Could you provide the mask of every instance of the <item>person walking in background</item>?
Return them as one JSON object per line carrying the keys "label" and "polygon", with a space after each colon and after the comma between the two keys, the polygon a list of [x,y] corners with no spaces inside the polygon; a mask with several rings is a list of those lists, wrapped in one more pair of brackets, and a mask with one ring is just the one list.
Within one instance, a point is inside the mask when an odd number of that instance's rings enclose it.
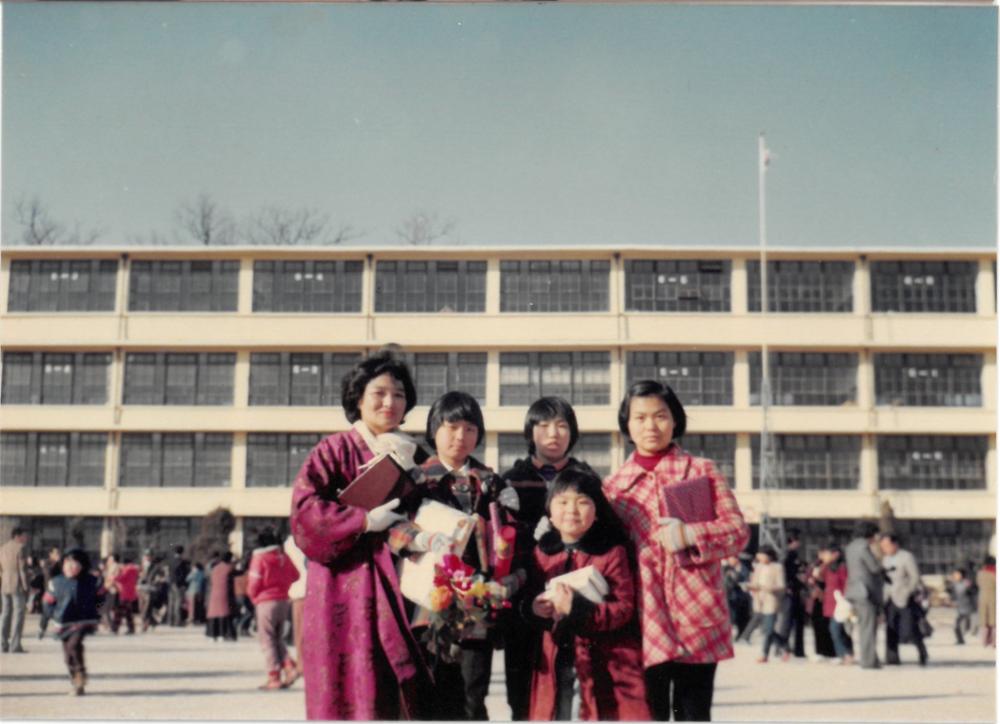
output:
{"label": "person walking in background", "polygon": [[303,622],[302,618],[306,588],[306,560],[304,555],[295,543],[293,535],[289,535],[284,542],[284,551],[295,566],[299,574],[298,579],[293,582],[288,591],[288,595],[291,603],[293,642],[295,650],[295,658],[298,675],[302,675],[302,660]]}
{"label": "person walking in background", "polygon": [[876,650],[876,637],[878,616],[882,606],[883,596],[883,573],[882,568],[873,551],[879,528],[871,521],[859,521],[855,528],[855,536],[845,549],[845,561],[847,569],[847,580],[845,588],[845,595],[852,605],[857,616],[856,634],[857,648],[856,653],[859,657],[861,667],[867,669],[880,668]]}
{"label": "person walking in background", "polygon": [[835,616],[838,596],[845,595],[848,577],[848,570],[842,559],[842,552],[839,544],[831,543],[824,552],[824,563],[822,573],[824,585],[822,607],[823,616],[827,619],[830,638],[839,663],[847,665],[853,664],[852,647],[852,642],[845,629],[844,622],[838,620]]}
{"label": "person walking in background", "polygon": [[783,646],[798,658],[805,658],[804,639],[805,611],[804,599],[805,585],[804,565],[799,556],[799,550],[801,543],[799,530],[793,528],[789,530],[786,536],[786,553],[783,561],[786,592],[779,615],[780,627],[777,633],[783,641]]}
{"label": "person walking in background", "polygon": [[248,552],[234,564],[233,579],[234,607],[234,627],[238,635],[251,636],[251,628],[256,629],[254,606],[247,594],[249,561],[253,552]]}
{"label": "person walking in background", "polygon": [[979,624],[983,637],[984,645],[996,647],[996,585],[995,556],[987,556],[982,567],[978,571],[976,577],[976,583],[979,591],[978,596],[978,610]]}
{"label": "person walking in background", "polygon": [[776,631],[776,620],[786,594],[787,588],[784,575],[785,568],[778,561],[778,554],[772,546],[762,546],[757,553],[758,564],[751,575],[749,589],[754,602],[754,612],[760,614],[764,633],[762,655],[757,659],[757,663],[767,663],[772,644],[776,644],[776,649],[782,653],[783,660],[787,660],[790,655],[787,645],[787,640]]}
{"label": "person walking in background", "polygon": [[954,625],[954,632],[957,645],[964,645],[964,634],[968,632],[971,626],[972,617],[976,612],[976,606],[972,590],[973,586],[966,571],[960,566],[951,571],[946,585],[951,600],[956,610],[956,615]]}
{"label": "person walking in background", "polygon": [[[640,615],[647,694],[654,720],[710,720],[717,662],[733,657],[733,646],[721,570],[721,561],[742,551],[751,535],[732,491],[711,460],[690,455],[677,443],[686,430],[686,412],[673,390],[657,381],[645,380],[633,383],[621,403],[618,416],[619,429],[636,447],[623,466],[604,481],[604,492],[632,538],[638,556]],[[664,490],[685,480],[707,478],[710,493],[711,519],[704,522],[683,523],[667,505]]]}
{"label": "person walking in background", "polygon": [[918,650],[920,666],[927,665],[928,655],[919,624],[924,613],[916,599],[916,595],[921,585],[919,570],[915,557],[911,552],[901,547],[899,538],[895,534],[889,533],[881,536],[879,543],[883,553],[882,566],[888,578],[886,589],[886,663],[890,665],[900,665],[898,649],[899,643],[913,643]]}
{"label": "person walking in background", "polygon": [[190,569],[190,562],[183,557],[184,549],[183,545],[176,545],[168,564],[169,576],[168,606],[167,621],[170,626],[185,626],[184,605],[187,575]]}
{"label": "person walking in background", "polygon": [[0,634],[2,634],[2,652],[22,653],[26,652],[22,645],[22,636],[25,617],[29,582],[26,565],[25,547],[29,538],[28,534],[22,527],[14,527],[10,539],[0,547],[0,595],[2,595],[2,609],[0,609]]}
{"label": "person walking in background", "polygon": [[284,642],[283,627],[290,614],[290,604],[288,598],[288,589],[300,576],[297,568],[284,552],[277,537],[272,529],[266,528],[258,535],[257,546],[253,552],[248,575],[248,594],[255,607],[259,641],[265,657],[268,679],[257,688],[264,690],[273,690],[291,686],[298,677],[298,667],[288,653]]}
{"label": "person walking in background", "polygon": [[195,561],[186,579],[186,595],[188,616],[193,624],[205,624],[205,602],[206,577],[203,564]]}
{"label": "person walking in background", "polygon": [[139,569],[131,556],[126,556],[123,564],[119,566],[114,581],[117,592],[117,597],[113,614],[111,632],[117,634],[122,621],[125,621],[127,629],[126,634],[131,635],[135,633],[134,613],[138,598],[137,586],[139,575]]}
{"label": "person walking in background", "polygon": [[742,556],[732,556],[726,559],[723,565],[723,573],[727,602],[730,612],[730,619],[733,626],[736,640],[740,638],[752,618],[752,599],[747,590],[751,571],[749,567],[745,564]]}
{"label": "person walking in background", "polygon": [[[52,547],[49,551],[46,561],[43,564],[43,573],[45,577],[43,588],[43,597],[44,591],[48,590],[48,585],[51,580],[62,573],[62,555],[61,550],[57,547]],[[39,624],[38,638],[42,639],[46,632],[49,621],[48,609],[43,603]]]}
{"label": "person walking in background", "polygon": [[829,559],[829,546],[823,544],[817,553],[817,558],[807,567],[807,580],[806,613],[813,631],[813,637],[815,652],[809,656],[811,661],[820,661],[837,657],[831,635],[829,624],[830,618],[824,612],[824,604],[826,583],[825,576]]}
{"label": "person walking in background", "polygon": [[118,605],[118,589],[116,580],[120,567],[120,559],[117,553],[109,554],[104,560],[102,572],[103,582],[103,587],[106,593],[101,611],[102,622],[107,631],[117,632],[114,623],[115,615]]}
{"label": "person walking in background", "polygon": [[72,684],[71,694],[83,695],[87,680],[83,641],[85,636],[96,631],[100,619],[99,608],[104,592],[101,578],[91,573],[89,556],[79,548],[68,551],[62,562],[62,573],[51,580],[43,600],[49,611],[50,618],[56,622],[58,626],[55,636],[62,641],[65,660]]}
{"label": "person walking in background", "polygon": [[[522,432],[527,445],[527,455],[500,476],[519,496],[519,509],[512,511],[516,524],[515,559],[512,570],[526,569],[530,566],[536,542],[536,530],[543,520],[546,528],[545,503],[553,480],[559,471],[571,464],[581,464],[569,455],[580,436],[575,413],[570,403],[559,397],[539,398],[528,407]],[[527,720],[529,712],[533,654],[539,645],[540,635],[536,628],[520,625],[515,616],[505,616],[501,624],[504,647],[505,678],[507,697],[513,721]],[[523,600],[523,594],[515,594],[511,607],[519,608]]]}
{"label": "person walking in background", "polygon": [[237,637],[232,617],[233,609],[233,590],[232,581],[233,567],[232,563],[233,555],[230,551],[225,551],[218,562],[211,568],[209,576],[211,582],[210,587],[207,615],[208,620],[206,633],[215,641],[220,637],[224,640],[236,641]]}
{"label": "person walking in background", "polygon": [[28,582],[28,598],[26,604],[26,612],[29,614],[39,613],[41,606],[41,596],[44,592],[45,576],[41,567],[32,554],[26,557],[26,567]]}

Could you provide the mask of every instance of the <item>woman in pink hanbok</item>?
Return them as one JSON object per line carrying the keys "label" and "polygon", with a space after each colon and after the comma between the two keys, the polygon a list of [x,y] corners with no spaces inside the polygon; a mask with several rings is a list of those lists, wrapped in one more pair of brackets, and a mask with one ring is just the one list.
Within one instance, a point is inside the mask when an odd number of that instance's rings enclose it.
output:
{"label": "woman in pink hanbok", "polygon": [[[357,477],[360,467],[380,453],[391,452],[408,468],[414,464],[413,456],[422,452],[408,436],[397,431],[406,413],[416,405],[416,393],[407,365],[389,352],[381,352],[358,363],[342,380],[342,404],[352,429],[325,437],[310,453],[294,482],[290,525],[294,539],[307,558],[307,587],[303,615],[303,664],[307,719],[335,720],[421,719],[420,700],[426,701],[429,676],[418,645],[408,626],[393,559],[387,543],[388,529],[405,518],[394,512],[398,499],[369,510],[339,503],[337,494]],[[419,550],[417,540],[410,549]]]}

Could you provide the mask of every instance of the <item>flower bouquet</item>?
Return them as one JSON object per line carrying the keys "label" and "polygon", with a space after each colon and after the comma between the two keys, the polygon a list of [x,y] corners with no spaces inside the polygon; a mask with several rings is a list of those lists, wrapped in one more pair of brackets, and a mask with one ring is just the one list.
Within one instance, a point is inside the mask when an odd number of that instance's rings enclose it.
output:
{"label": "flower bouquet", "polygon": [[488,628],[495,620],[499,611],[510,607],[506,587],[499,583],[487,580],[484,575],[463,562],[457,555],[447,554],[440,564],[435,564],[435,575],[430,597],[429,624],[423,638],[431,654],[443,661],[450,663],[457,661],[460,642],[464,639],[484,639]]}

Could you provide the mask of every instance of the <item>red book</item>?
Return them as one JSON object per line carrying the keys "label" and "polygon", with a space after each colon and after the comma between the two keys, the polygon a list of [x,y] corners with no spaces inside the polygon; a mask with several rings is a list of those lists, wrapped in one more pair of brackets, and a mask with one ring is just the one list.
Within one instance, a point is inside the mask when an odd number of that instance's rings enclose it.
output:
{"label": "red book", "polygon": [[401,498],[414,489],[415,485],[409,476],[391,456],[384,455],[374,459],[370,464],[358,477],[339,493],[338,498],[341,504],[361,507],[369,511],[393,498]]}
{"label": "red book", "polygon": [[670,484],[663,487],[663,492],[666,516],[680,519],[684,523],[708,522],[715,519],[712,479],[706,476],[702,476]]}

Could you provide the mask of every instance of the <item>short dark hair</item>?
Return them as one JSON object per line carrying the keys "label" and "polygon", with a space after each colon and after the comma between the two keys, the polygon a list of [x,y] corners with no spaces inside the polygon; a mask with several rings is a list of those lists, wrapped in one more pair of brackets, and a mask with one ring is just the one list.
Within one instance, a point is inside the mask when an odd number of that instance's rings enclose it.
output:
{"label": "short dark hair", "polygon": [[869,539],[878,533],[878,527],[874,522],[867,520],[861,520],[856,523],[854,529],[854,534],[855,538],[860,538]]}
{"label": "short dark hair", "polygon": [[24,534],[27,532],[23,527],[18,526],[14,528],[11,534],[11,538],[14,538]]}
{"label": "short dark hair", "polygon": [[456,391],[450,391],[438,398],[432,405],[428,414],[426,430],[426,441],[431,448],[436,450],[435,436],[440,426],[446,422],[452,423],[462,421],[469,422],[478,428],[477,447],[483,440],[485,433],[485,426],[481,409],[474,397],[466,392]]}
{"label": "short dark hair", "polygon": [[273,527],[267,526],[258,533],[257,538],[257,547],[262,548],[277,545],[279,541]]}
{"label": "short dark hair", "polygon": [[524,423],[524,437],[528,444],[529,455],[535,455],[536,450],[533,438],[533,429],[537,424],[559,418],[565,420],[570,430],[570,440],[567,449],[567,455],[579,439],[579,429],[574,410],[571,404],[561,397],[551,396],[545,396],[533,402],[527,411]]}
{"label": "short dark hair", "polygon": [[[553,480],[545,502],[545,514],[550,515],[552,498],[568,490],[573,490],[591,499],[595,505],[595,521],[582,540],[586,546],[601,552],[605,551],[616,545],[627,545],[629,539],[623,524],[604,494],[601,477],[586,463],[581,462],[570,464],[560,470]],[[542,537],[543,551],[551,548],[559,537],[558,531],[553,530]]]}
{"label": "short dark hair", "polygon": [[668,408],[674,421],[673,439],[680,439],[686,431],[686,412],[678,397],[671,387],[655,380],[641,380],[633,383],[629,388],[619,407],[618,418],[619,429],[625,437],[629,440],[628,424],[631,402],[633,398],[654,396],[662,399]]}
{"label": "short dark hair", "polygon": [[64,561],[68,559],[74,560],[80,564],[84,572],[88,572],[91,569],[90,558],[86,551],[80,548],[73,548],[65,553],[63,560]]}
{"label": "short dark hair", "polygon": [[774,547],[769,545],[765,545],[758,548],[758,553],[760,553],[767,556],[772,562],[777,561],[778,556],[777,552]]}
{"label": "short dark hair", "polygon": [[994,565],[996,564],[996,560],[995,556],[991,555],[987,555],[984,559],[984,565]]}
{"label": "short dark hair", "polygon": [[843,552],[842,548],[839,543],[833,542],[827,545],[827,550],[831,553],[835,553],[842,556]]}
{"label": "short dark hair", "polygon": [[895,533],[891,532],[881,533],[881,538],[890,540],[893,544],[899,545],[901,544],[901,540],[899,536]]}
{"label": "short dark hair", "polygon": [[358,407],[368,383],[373,379],[388,373],[403,385],[406,401],[405,412],[409,412],[417,403],[416,391],[408,365],[391,350],[383,349],[360,361],[344,375],[341,384],[342,405],[347,419],[352,423],[361,418]]}

